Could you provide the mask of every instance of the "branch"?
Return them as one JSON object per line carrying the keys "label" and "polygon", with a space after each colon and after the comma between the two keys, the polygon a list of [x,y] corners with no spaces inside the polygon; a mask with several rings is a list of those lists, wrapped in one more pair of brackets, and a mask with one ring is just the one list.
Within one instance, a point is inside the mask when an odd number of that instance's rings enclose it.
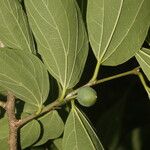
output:
{"label": "branch", "polygon": [[17,138],[18,124],[17,126],[18,121],[15,116],[15,98],[13,94],[9,92],[8,93],[7,98],[6,107],[5,107],[8,119],[9,125],[9,137],[8,141],[9,147],[10,150],[17,150]]}
{"label": "branch", "polygon": [[61,106],[63,102],[61,103],[58,99],[56,100],[45,107],[43,109],[40,114],[33,114],[25,118],[20,120],[19,122],[19,126],[23,126],[24,125],[30,121],[43,115],[48,112],[50,112],[50,111],[55,109],[57,107]]}
{"label": "branch", "polygon": [[91,86],[106,82],[107,81],[108,81],[119,78],[130,75],[138,75],[140,70],[139,71],[140,67],[140,66],[137,67],[129,71],[119,74],[113,76],[98,80],[91,82],[90,81],[88,85]]}
{"label": "branch", "polygon": [[[55,109],[60,106],[62,106],[62,105],[76,97],[77,92],[79,89],[79,88],[73,91],[68,94],[67,95],[63,100],[63,101],[59,99],[57,99],[53,102],[45,107],[43,109],[40,114],[33,114],[25,118],[20,120],[19,125],[19,126],[23,126],[24,125],[30,121],[43,115],[46,113],[47,113]],[[138,75],[140,67],[137,67],[132,70],[119,74],[113,76],[98,80],[94,81],[90,81],[90,82],[84,85],[85,86],[92,86],[103,83],[103,82],[110,81],[110,80],[122,77],[129,75]]]}
{"label": "branch", "polygon": [[[98,80],[93,81],[91,80],[86,84],[83,86],[82,87],[87,86],[95,86],[95,85],[103,83],[111,80],[119,78],[130,75],[138,75],[140,70],[139,71],[140,67],[140,66],[137,67],[129,71],[115,75],[108,77]],[[77,94],[77,92],[79,89],[80,88],[82,88],[80,87],[67,95],[66,98],[72,97],[73,95]]]}

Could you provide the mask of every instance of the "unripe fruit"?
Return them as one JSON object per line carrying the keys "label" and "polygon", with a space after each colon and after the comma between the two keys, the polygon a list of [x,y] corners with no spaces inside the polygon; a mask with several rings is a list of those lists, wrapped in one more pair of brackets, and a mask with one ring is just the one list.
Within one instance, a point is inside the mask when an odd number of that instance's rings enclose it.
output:
{"label": "unripe fruit", "polygon": [[95,90],[93,88],[89,87],[83,87],[79,89],[77,93],[77,99],[78,101],[82,106],[89,107],[95,104],[95,103],[97,99],[97,94]]}

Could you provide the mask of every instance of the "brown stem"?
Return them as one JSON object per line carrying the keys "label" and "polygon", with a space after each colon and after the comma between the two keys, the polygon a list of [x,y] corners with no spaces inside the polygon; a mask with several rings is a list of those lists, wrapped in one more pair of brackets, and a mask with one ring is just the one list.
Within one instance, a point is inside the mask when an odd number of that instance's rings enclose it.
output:
{"label": "brown stem", "polygon": [[9,137],[8,142],[9,146],[9,150],[17,150],[17,137],[18,125],[18,121],[15,116],[15,99],[14,95],[10,92],[8,92],[7,98],[6,107],[5,107],[8,119],[9,125]]}

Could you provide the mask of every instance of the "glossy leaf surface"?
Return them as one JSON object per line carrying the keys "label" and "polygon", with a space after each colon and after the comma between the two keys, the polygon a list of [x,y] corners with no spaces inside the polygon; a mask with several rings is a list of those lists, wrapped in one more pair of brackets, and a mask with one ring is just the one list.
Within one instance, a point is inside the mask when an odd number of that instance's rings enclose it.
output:
{"label": "glossy leaf surface", "polygon": [[104,149],[99,140],[96,134],[89,123],[85,117],[76,106],[73,106],[73,107],[69,115],[65,125],[65,128],[63,140],[63,149],[66,150],[74,149],[79,150],[99,150],[104,150]]}
{"label": "glossy leaf surface", "polygon": [[36,39],[39,52],[41,55],[49,71],[61,84],[64,89],[72,88],[79,80],[83,70],[87,55],[88,51],[88,44],[87,37],[82,18],[77,3],[73,0],[26,0],[25,3],[29,20],[30,25],[32,29]]}
{"label": "glossy leaf surface", "polygon": [[34,52],[35,51],[33,39],[29,26],[26,15],[23,10],[21,5],[18,0],[0,0],[0,39],[6,47],[8,47],[16,49],[20,49],[26,51]]}
{"label": "glossy leaf surface", "polygon": [[106,0],[108,1],[102,0],[89,0],[88,2],[87,15],[87,23],[89,35],[90,42],[95,55],[98,61],[99,61],[104,65],[114,66],[123,63],[135,55],[135,54],[140,48],[147,34],[150,22],[150,8],[149,10],[150,5],[150,1],[148,0]]}
{"label": "glossy leaf surface", "polygon": [[32,105],[33,111],[34,109],[36,110],[41,108],[43,103],[46,99],[48,95],[49,91],[49,83],[48,74],[44,66],[41,61],[37,57],[30,53],[26,53],[22,51],[18,50],[13,50],[5,48],[1,48],[0,51],[0,86],[4,87],[7,90],[9,90],[13,92],[16,97]]}

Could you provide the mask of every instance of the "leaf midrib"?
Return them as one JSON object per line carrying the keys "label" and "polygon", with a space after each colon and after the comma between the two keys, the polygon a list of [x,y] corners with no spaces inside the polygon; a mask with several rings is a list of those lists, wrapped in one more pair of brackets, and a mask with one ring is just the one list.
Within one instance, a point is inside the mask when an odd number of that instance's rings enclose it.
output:
{"label": "leaf midrib", "polygon": [[[57,67],[58,73],[59,75],[56,74],[53,70],[53,68],[52,70],[50,66],[49,66],[47,61],[46,60],[45,58],[44,61],[46,62],[47,66],[55,76],[56,76],[60,79],[60,83],[63,84],[63,81],[61,76],[60,69],[59,69],[57,61],[55,56],[52,50],[50,45],[49,44],[49,43],[46,38],[44,34],[42,32],[36,21],[30,12],[30,10],[28,7],[29,11],[28,12],[32,18],[36,25],[39,31],[42,35],[46,42],[48,47],[46,47],[42,44],[38,38],[36,39],[39,41],[40,45],[41,45],[47,49],[51,51],[50,52],[52,55],[54,59],[55,63]],[[37,9],[34,5],[31,0],[30,1],[32,5],[39,15],[40,15],[39,11]]]}
{"label": "leaf midrib", "polygon": [[[55,24],[57,31],[61,41],[64,53],[66,58],[65,61],[65,78],[63,84],[62,83],[63,88],[66,88],[66,83],[67,81],[66,82],[67,78],[66,80],[67,76],[66,78],[67,74],[67,65],[68,67],[67,60],[67,54],[64,42],[60,31],[58,25],[55,20],[52,14],[48,8],[43,1],[43,0],[42,1],[43,3],[50,15],[52,19]],[[62,5],[62,7],[64,10],[66,16],[66,11],[65,10],[63,6],[62,1],[60,0],[60,1]],[[68,21],[67,15],[66,17],[67,23]],[[69,29],[67,30],[70,31]],[[69,28],[69,26],[67,27]],[[68,48],[69,50],[69,47]]]}
{"label": "leaf midrib", "polygon": [[[21,33],[23,36],[26,42],[27,46],[31,53],[32,51],[28,41],[18,21],[16,18],[13,12],[12,8],[8,0],[7,1],[9,5],[9,6],[11,8],[11,11],[8,10],[12,15],[16,22],[21,32]],[[4,5],[5,5],[5,2]],[[19,3],[19,2],[18,2]],[[19,4],[20,5],[20,4]],[[7,7],[6,8],[7,8]],[[22,10],[23,11],[23,10]],[[24,17],[24,16],[23,17]]]}
{"label": "leaf midrib", "polygon": [[[101,56],[101,57],[100,59],[101,61],[104,56],[106,52],[108,47],[109,47],[110,44],[116,29],[119,21],[119,19],[121,15],[123,5],[124,1],[125,0],[121,0],[119,11],[115,22],[114,27],[111,33],[105,48]],[[105,3],[105,2],[104,1],[104,3]]]}
{"label": "leaf midrib", "polygon": [[[25,67],[24,68],[29,74],[34,81],[39,91],[40,92],[36,92],[39,93],[39,96],[41,100],[41,104],[42,102],[42,95],[40,89],[40,88],[37,81],[32,73]],[[38,100],[35,95],[34,95],[32,91],[30,91],[21,81],[21,86],[25,88],[26,90],[27,88],[27,92],[28,91],[32,94],[35,99],[37,103],[38,104],[39,104]],[[28,60],[29,59],[33,66],[34,70],[36,70],[33,62],[30,58],[29,56]],[[7,56],[8,57],[13,61],[16,63],[18,63],[13,59],[6,53],[5,53]],[[41,65],[40,63],[39,65]],[[14,79],[14,81],[15,81],[15,80]],[[18,82],[17,81],[17,83],[18,83]],[[20,85],[19,84],[19,86],[20,86]]]}
{"label": "leaf midrib", "polygon": [[115,53],[115,52],[117,49],[121,44],[128,34],[132,27],[135,22],[139,12],[140,12],[140,10],[144,2],[144,0],[143,0],[139,6],[138,10],[129,28],[126,33],[123,37],[119,44],[115,47],[113,51],[106,57],[104,57],[106,58],[102,60],[102,64],[104,62],[109,58],[110,58],[113,53]]}

